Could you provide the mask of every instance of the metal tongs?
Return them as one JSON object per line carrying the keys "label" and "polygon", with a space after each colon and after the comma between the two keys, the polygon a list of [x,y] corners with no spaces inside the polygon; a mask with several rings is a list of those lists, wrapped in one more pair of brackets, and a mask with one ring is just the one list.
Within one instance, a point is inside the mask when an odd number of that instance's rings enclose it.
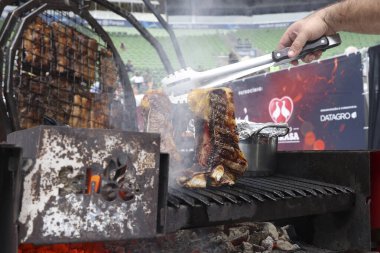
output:
{"label": "metal tongs", "polygon": [[289,48],[274,51],[270,54],[265,55],[248,60],[216,68],[201,72],[196,71],[190,68],[180,70],[162,79],[162,82],[164,90],[169,96],[177,96],[186,94],[195,88],[212,88],[237,79],[268,68],[272,66],[288,63],[294,60],[300,59],[310,53],[321,50],[323,51],[330,48],[340,45],[341,41],[339,34],[328,36],[324,36],[314,41],[311,41],[307,43],[299,55],[295,58],[289,58],[288,55]]}

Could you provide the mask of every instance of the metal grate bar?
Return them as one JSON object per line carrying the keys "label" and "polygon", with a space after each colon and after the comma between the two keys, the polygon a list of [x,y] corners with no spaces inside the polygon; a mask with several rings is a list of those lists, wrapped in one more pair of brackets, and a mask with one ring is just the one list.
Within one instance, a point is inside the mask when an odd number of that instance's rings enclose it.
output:
{"label": "metal grate bar", "polygon": [[[269,185],[265,183],[261,182],[255,182],[251,180],[243,178],[242,178],[237,181],[239,181],[251,184],[254,188],[257,188],[269,191],[281,198],[285,198],[285,194],[284,194],[282,189],[278,187]],[[295,197],[296,196],[292,193],[288,194]]]}
{"label": "metal grate bar", "polygon": [[[313,188],[320,193],[325,195],[330,194],[338,194],[334,189],[327,187],[323,187],[316,185],[312,185],[309,183],[302,183],[307,185],[312,188]],[[292,180],[285,179],[286,181],[294,183],[296,181]]]}
{"label": "metal grate bar", "polygon": [[213,193],[218,195],[228,200],[233,203],[238,203],[238,201],[235,197],[235,196],[232,195],[221,191],[216,189],[211,189],[205,188],[202,190],[209,192],[209,193]]}
{"label": "metal grate bar", "polygon": [[205,191],[202,189],[195,189],[193,190],[199,194],[201,194],[211,199],[217,203],[223,205],[224,205],[224,203],[223,198],[222,198],[219,196],[215,194]]}
{"label": "metal grate bar", "polygon": [[[253,192],[246,189],[244,189],[240,187],[234,187],[233,189],[236,191],[243,193],[250,196],[255,199],[262,202],[265,201],[263,197],[259,194]],[[230,186],[229,188],[231,188]]]}
{"label": "metal grate bar", "polygon": [[193,198],[189,197],[188,196],[181,193],[173,189],[170,189],[169,193],[180,200],[184,202],[192,207],[195,207],[195,202]]}
{"label": "metal grate bar", "polygon": [[210,205],[210,202],[207,198],[202,195],[188,189],[184,188],[178,188],[180,189],[176,189],[180,192],[194,198],[204,204],[208,206]]}
{"label": "metal grate bar", "polygon": [[295,186],[305,191],[310,193],[315,196],[319,193],[316,192],[318,192],[322,194],[328,194],[323,188],[315,185],[310,184],[287,179],[279,177],[273,177],[272,180],[277,182],[282,183],[289,185]]}
{"label": "metal grate bar", "polygon": [[250,203],[252,202],[249,196],[240,192],[235,191],[232,189],[230,189],[223,187],[217,189],[219,190],[226,193],[230,194],[245,201],[246,202]]}
{"label": "metal grate bar", "polygon": [[238,186],[244,187],[244,189],[251,191],[255,193],[260,194],[274,201],[276,201],[279,199],[276,196],[269,192],[258,189],[253,187],[252,184],[250,184],[243,182],[238,181],[236,184]]}
{"label": "metal grate bar", "polygon": [[325,190],[331,192],[329,193],[337,194],[336,190],[343,193],[354,193],[354,192],[351,188],[342,186],[336,185],[331,184],[322,182],[300,178],[285,176],[280,175],[278,177],[292,181],[300,182],[315,185],[316,187],[320,187]]}
{"label": "metal grate bar", "polygon": [[180,208],[180,204],[179,200],[171,195],[168,195],[168,196],[167,200],[169,204],[177,208]]}
{"label": "metal grate bar", "polygon": [[268,179],[262,178],[264,179],[260,179],[260,182],[265,182],[271,185],[276,186],[280,186],[280,188],[282,188],[291,192],[295,192],[302,196],[307,196],[307,193],[304,192],[303,189],[298,188],[293,186],[289,184],[286,184],[282,182],[280,182],[273,180],[273,178]]}

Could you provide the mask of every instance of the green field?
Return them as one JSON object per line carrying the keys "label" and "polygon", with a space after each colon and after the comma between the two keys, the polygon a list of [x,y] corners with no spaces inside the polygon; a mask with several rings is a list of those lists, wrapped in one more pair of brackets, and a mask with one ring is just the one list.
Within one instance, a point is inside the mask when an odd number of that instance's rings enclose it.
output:
{"label": "green field", "polygon": [[[194,69],[210,69],[225,64],[227,58],[229,53],[234,50],[237,40],[245,41],[249,41],[258,55],[269,53],[275,49],[279,40],[285,29],[225,30],[214,30],[206,29],[190,30],[185,29],[181,30],[174,30],[182,51],[185,58],[186,64]],[[131,60],[136,70],[144,72],[150,72],[153,76],[156,82],[160,80],[166,74],[163,66],[155,50],[138,32],[131,28],[109,27],[105,28],[110,34],[124,61]],[[327,58],[344,53],[345,49],[351,45],[359,49],[375,45],[380,44],[380,35],[362,35],[350,33],[341,33],[342,40],[342,44],[338,47],[331,49],[324,53],[323,58]],[[175,53],[168,34],[162,29],[150,29],[151,34],[156,37],[162,45],[173,65],[174,69],[180,69]],[[120,46],[123,42],[125,46],[124,50]]]}

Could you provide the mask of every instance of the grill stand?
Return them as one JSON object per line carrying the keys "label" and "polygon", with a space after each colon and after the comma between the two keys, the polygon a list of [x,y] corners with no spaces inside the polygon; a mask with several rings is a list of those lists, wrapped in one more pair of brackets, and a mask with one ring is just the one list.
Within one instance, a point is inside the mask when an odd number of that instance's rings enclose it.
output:
{"label": "grill stand", "polygon": [[[246,221],[273,221],[286,224],[294,224],[298,235],[302,235],[300,240],[317,247],[333,250],[342,250],[353,249],[370,250],[370,239],[369,206],[367,202],[369,192],[369,152],[327,152],[279,152],[277,173],[275,176],[262,178],[267,184],[259,195],[264,201],[259,198],[250,198],[250,203],[243,199],[246,195],[239,195],[230,188],[230,194],[226,194],[223,205],[214,201],[210,198],[194,197],[198,190],[182,191],[169,190],[167,215],[166,224],[166,232],[172,232],[185,228],[202,227]],[[291,190],[282,183],[278,183],[278,187],[273,186],[272,181],[279,181],[279,177],[295,187]],[[301,196],[301,188],[305,189],[305,184],[310,187],[307,196]],[[228,192],[228,189],[218,188],[220,192]],[[272,193],[268,192],[268,188],[272,188]],[[237,182],[245,181],[247,179],[241,179]],[[257,184],[264,184],[258,180]]]}
{"label": "grill stand", "polygon": [[[156,215],[155,235],[169,234],[180,229],[203,227],[247,221],[273,221],[278,224],[293,224],[300,241],[321,248],[332,250],[344,250],[351,249],[370,250],[370,233],[368,197],[370,193],[369,187],[370,155],[369,151],[353,152],[337,152],[280,152],[278,156],[278,167],[275,176],[260,178],[241,178],[236,186],[202,190],[188,189],[168,189],[168,154],[160,154],[160,164],[157,206],[151,215]],[[34,144],[28,142],[23,145],[24,150],[30,150]],[[126,236],[122,239],[144,238],[140,236]],[[248,189],[243,187],[247,182],[252,185]],[[30,158],[36,155],[24,153]],[[154,235],[144,234],[149,238]],[[65,238],[68,242],[73,240]]]}
{"label": "grill stand", "polygon": [[20,206],[21,182],[21,175],[20,170],[22,150],[19,148],[12,145],[0,144],[0,162],[1,166],[0,175],[0,192],[2,204],[0,206],[0,227],[2,228],[0,234],[0,242],[5,253],[6,252],[16,252],[18,243],[17,225],[18,211]]}

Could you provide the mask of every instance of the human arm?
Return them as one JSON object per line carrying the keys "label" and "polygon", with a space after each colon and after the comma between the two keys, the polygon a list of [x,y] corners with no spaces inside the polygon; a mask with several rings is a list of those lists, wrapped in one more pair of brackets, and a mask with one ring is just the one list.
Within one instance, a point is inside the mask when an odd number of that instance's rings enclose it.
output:
{"label": "human arm", "polygon": [[[296,57],[301,51],[306,42],[317,39],[324,35],[331,35],[337,32],[342,31],[372,34],[380,34],[380,0],[344,0],[319,10],[304,18],[292,24],[285,32],[281,38],[279,44],[279,48],[290,47],[288,55],[291,58]],[[320,57],[322,53],[320,50],[304,57],[304,62],[309,62]]]}

